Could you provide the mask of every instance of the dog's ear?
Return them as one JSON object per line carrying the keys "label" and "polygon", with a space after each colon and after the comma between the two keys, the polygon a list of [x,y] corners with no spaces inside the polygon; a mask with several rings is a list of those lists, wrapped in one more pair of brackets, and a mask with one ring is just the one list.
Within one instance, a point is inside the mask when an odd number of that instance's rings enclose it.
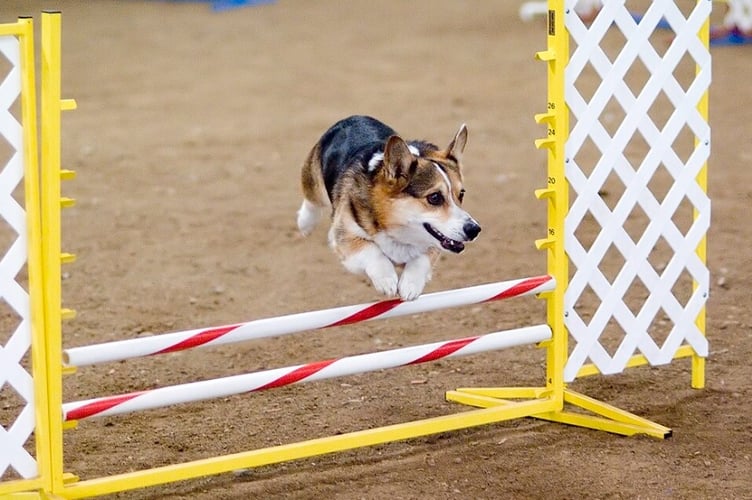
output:
{"label": "dog's ear", "polygon": [[384,149],[383,168],[384,174],[387,180],[399,186],[406,186],[415,173],[417,167],[417,163],[416,159],[410,151],[405,141],[398,136],[394,135],[388,139]]}
{"label": "dog's ear", "polygon": [[454,138],[446,149],[446,157],[455,159],[458,163],[460,162],[466,145],[468,134],[467,128],[465,124],[462,124],[456,134]]}

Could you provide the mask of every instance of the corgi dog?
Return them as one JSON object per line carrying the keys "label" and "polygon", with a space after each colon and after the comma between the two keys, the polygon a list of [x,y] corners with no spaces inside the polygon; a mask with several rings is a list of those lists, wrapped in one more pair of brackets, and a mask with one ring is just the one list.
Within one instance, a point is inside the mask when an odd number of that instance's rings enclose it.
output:
{"label": "corgi dog", "polygon": [[425,141],[405,141],[389,126],[369,116],[352,116],[338,122],[325,132],[310,152],[302,167],[301,180],[304,200],[297,214],[297,226],[304,236],[310,235],[326,209],[331,209],[332,223],[328,235],[330,245],[346,269],[354,273],[367,275],[377,291],[388,296],[398,296],[403,300],[413,300],[418,297],[431,277],[433,264],[441,250],[459,254],[465,249],[465,242],[475,240],[481,230],[480,224],[462,208],[464,194],[461,160],[469,132],[463,124],[445,150]]}

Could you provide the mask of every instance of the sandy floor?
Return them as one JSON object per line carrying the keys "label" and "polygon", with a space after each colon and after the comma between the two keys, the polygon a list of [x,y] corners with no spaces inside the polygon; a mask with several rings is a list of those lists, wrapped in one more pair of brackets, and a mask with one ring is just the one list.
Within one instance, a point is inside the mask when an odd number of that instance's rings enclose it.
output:
{"label": "sandy floor", "polygon": [[[442,258],[427,291],[542,274],[546,257],[532,243],[545,235],[545,207],[532,193],[545,183],[545,156],[532,145],[545,131],[532,120],[545,106],[545,67],[532,56],[546,45],[543,21],[521,24],[516,13],[519,3],[454,0],[315,2],[287,1],[217,13],[201,2],[99,2],[4,0],[0,5],[0,22],[53,7],[63,9],[63,97],[76,98],[79,110],[64,114],[63,159],[79,176],[63,189],[79,203],[64,214],[64,250],[78,254],[77,263],[65,267],[64,303],[79,312],[76,320],[65,325],[65,347],[375,300],[379,298],[363,279],[345,273],[327,247],[324,226],[306,240],[298,236],[293,219],[299,203],[298,166],[319,135],[335,120],[354,113],[374,114],[408,136],[447,144],[460,123],[467,122],[471,134],[466,153],[466,206],[484,226],[483,235],[462,255]],[[583,379],[574,388],[673,428],[674,438],[664,441],[641,437],[627,438],[527,419],[123,494],[122,498],[567,498],[739,498],[752,495],[752,421],[749,410],[752,345],[752,322],[748,317],[752,254],[743,242],[752,238],[751,225],[741,223],[752,201],[752,130],[740,104],[752,102],[750,47],[714,49],[714,84],[711,96],[713,148],[710,176],[713,216],[708,256],[714,285],[707,315],[711,347],[705,391],[690,390],[687,361],[658,369],[640,368],[619,376]],[[66,470],[88,478],[455,412],[458,406],[444,402],[444,391],[463,386],[511,386],[543,383],[543,351],[524,348],[119,417],[89,420],[65,434]],[[68,401],[475,334],[544,321],[544,305],[531,298],[422,316],[88,368],[64,380]]]}

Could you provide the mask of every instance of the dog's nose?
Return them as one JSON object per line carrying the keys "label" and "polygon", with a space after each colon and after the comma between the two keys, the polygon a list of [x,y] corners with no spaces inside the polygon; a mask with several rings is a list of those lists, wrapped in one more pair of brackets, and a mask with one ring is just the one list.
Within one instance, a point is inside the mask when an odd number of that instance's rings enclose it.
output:
{"label": "dog's nose", "polygon": [[481,231],[481,227],[477,223],[473,221],[469,221],[464,224],[463,229],[469,241],[470,240],[474,240],[478,235]]}

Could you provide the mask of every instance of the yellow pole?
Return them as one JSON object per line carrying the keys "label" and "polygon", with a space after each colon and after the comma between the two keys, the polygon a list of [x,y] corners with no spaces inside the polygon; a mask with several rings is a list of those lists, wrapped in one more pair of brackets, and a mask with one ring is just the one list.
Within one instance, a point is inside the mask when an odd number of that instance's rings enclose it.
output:
{"label": "yellow pole", "polygon": [[64,476],[63,470],[62,375],[62,343],[61,320],[70,314],[61,309],[61,262],[68,259],[61,254],[61,207],[68,204],[60,196],[61,178],[71,177],[60,170],[61,126],[60,114],[64,108],[72,109],[75,105],[68,105],[60,99],[61,65],[61,17],[59,12],[44,12],[42,16],[41,51],[41,105],[42,225],[42,252],[44,267],[44,277],[46,344],[48,373],[47,382],[49,394],[49,442],[51,461],[51,490],[54,494],[62,491]]}
{"label": "yellow pole", "polygon": [[37,128],[36,81],[33,20],[29,18],[18,18],[18,38],[20,46],[21,84],[21,104],[24,156],[24,175],[25,207],[27,222],[27,264],[31,314],[31,342],[32,370],[35,399],[35,422],[36,458],[40,489],[50,488],[49,468],[50,464],[49,442],[48,395],[46,380],[47,374],[47,358],[44,342],[45,329],[43,295],[43,269],[41,249],[40,206]]}
{"label": "yellow pole", "polygon": [[552,396],[563,409],[564,401],[564,367],[567,357],[568,333],[564,324],[564,295],[568,282],[568,262],[564,245],[565,239],[564,224],[569,205],[568,196],[568,185],[565,175],[565,147],[569,130],[568,110],[565,100],[565,71],[569,56],[569,40],[564,24],[564,0],[549,0],[547,50],[536,54],[536,58],[548,64],[548,82],[547,109],[545,113],[536,115],[536,122],[547,124],[547,137],[536,141],[536,147],[548,149],[548,166],[547,187],[536,191],[537,198],[548,200],[547,218],[548,222],[546,238],[536,241],[537,249],[548,249],[547,262],[548,273],[556,279],[556,288],[546,296],[548,322],[554,337],[547,347],[547,386],[552,392]]}
{"label": "yellow pole", "polygon": [[[705,358],[693,353],[691,360],[691,385],[693,388],[700,389],[705,387]],[[708,121],[708,111],[709,91],[706,90],[698,105],[698,110],[707,124]],[[704,235],[695,251],[703,264],[707,265],[707,237]],[[705,47],[709,48],[709,34],[710,18],[708,17],[698,33],[700,39]],[[700,171],[697,177],[697,181],[702,190],[707,194],[707,161]],[[706,333],[706,308],[704,305],[696,318],[696,324],[699,330],[704,334]],[[710,147],[709,138],[697,138],[696,147]],[[695,208],[694,215],[695,221],[699,214]],[[698,66],[696,69],[697,74],[703,69]],[[692,288],[697,289],[697,284],[695,281]],[[705,68],[706,72],[710,68]]]}

